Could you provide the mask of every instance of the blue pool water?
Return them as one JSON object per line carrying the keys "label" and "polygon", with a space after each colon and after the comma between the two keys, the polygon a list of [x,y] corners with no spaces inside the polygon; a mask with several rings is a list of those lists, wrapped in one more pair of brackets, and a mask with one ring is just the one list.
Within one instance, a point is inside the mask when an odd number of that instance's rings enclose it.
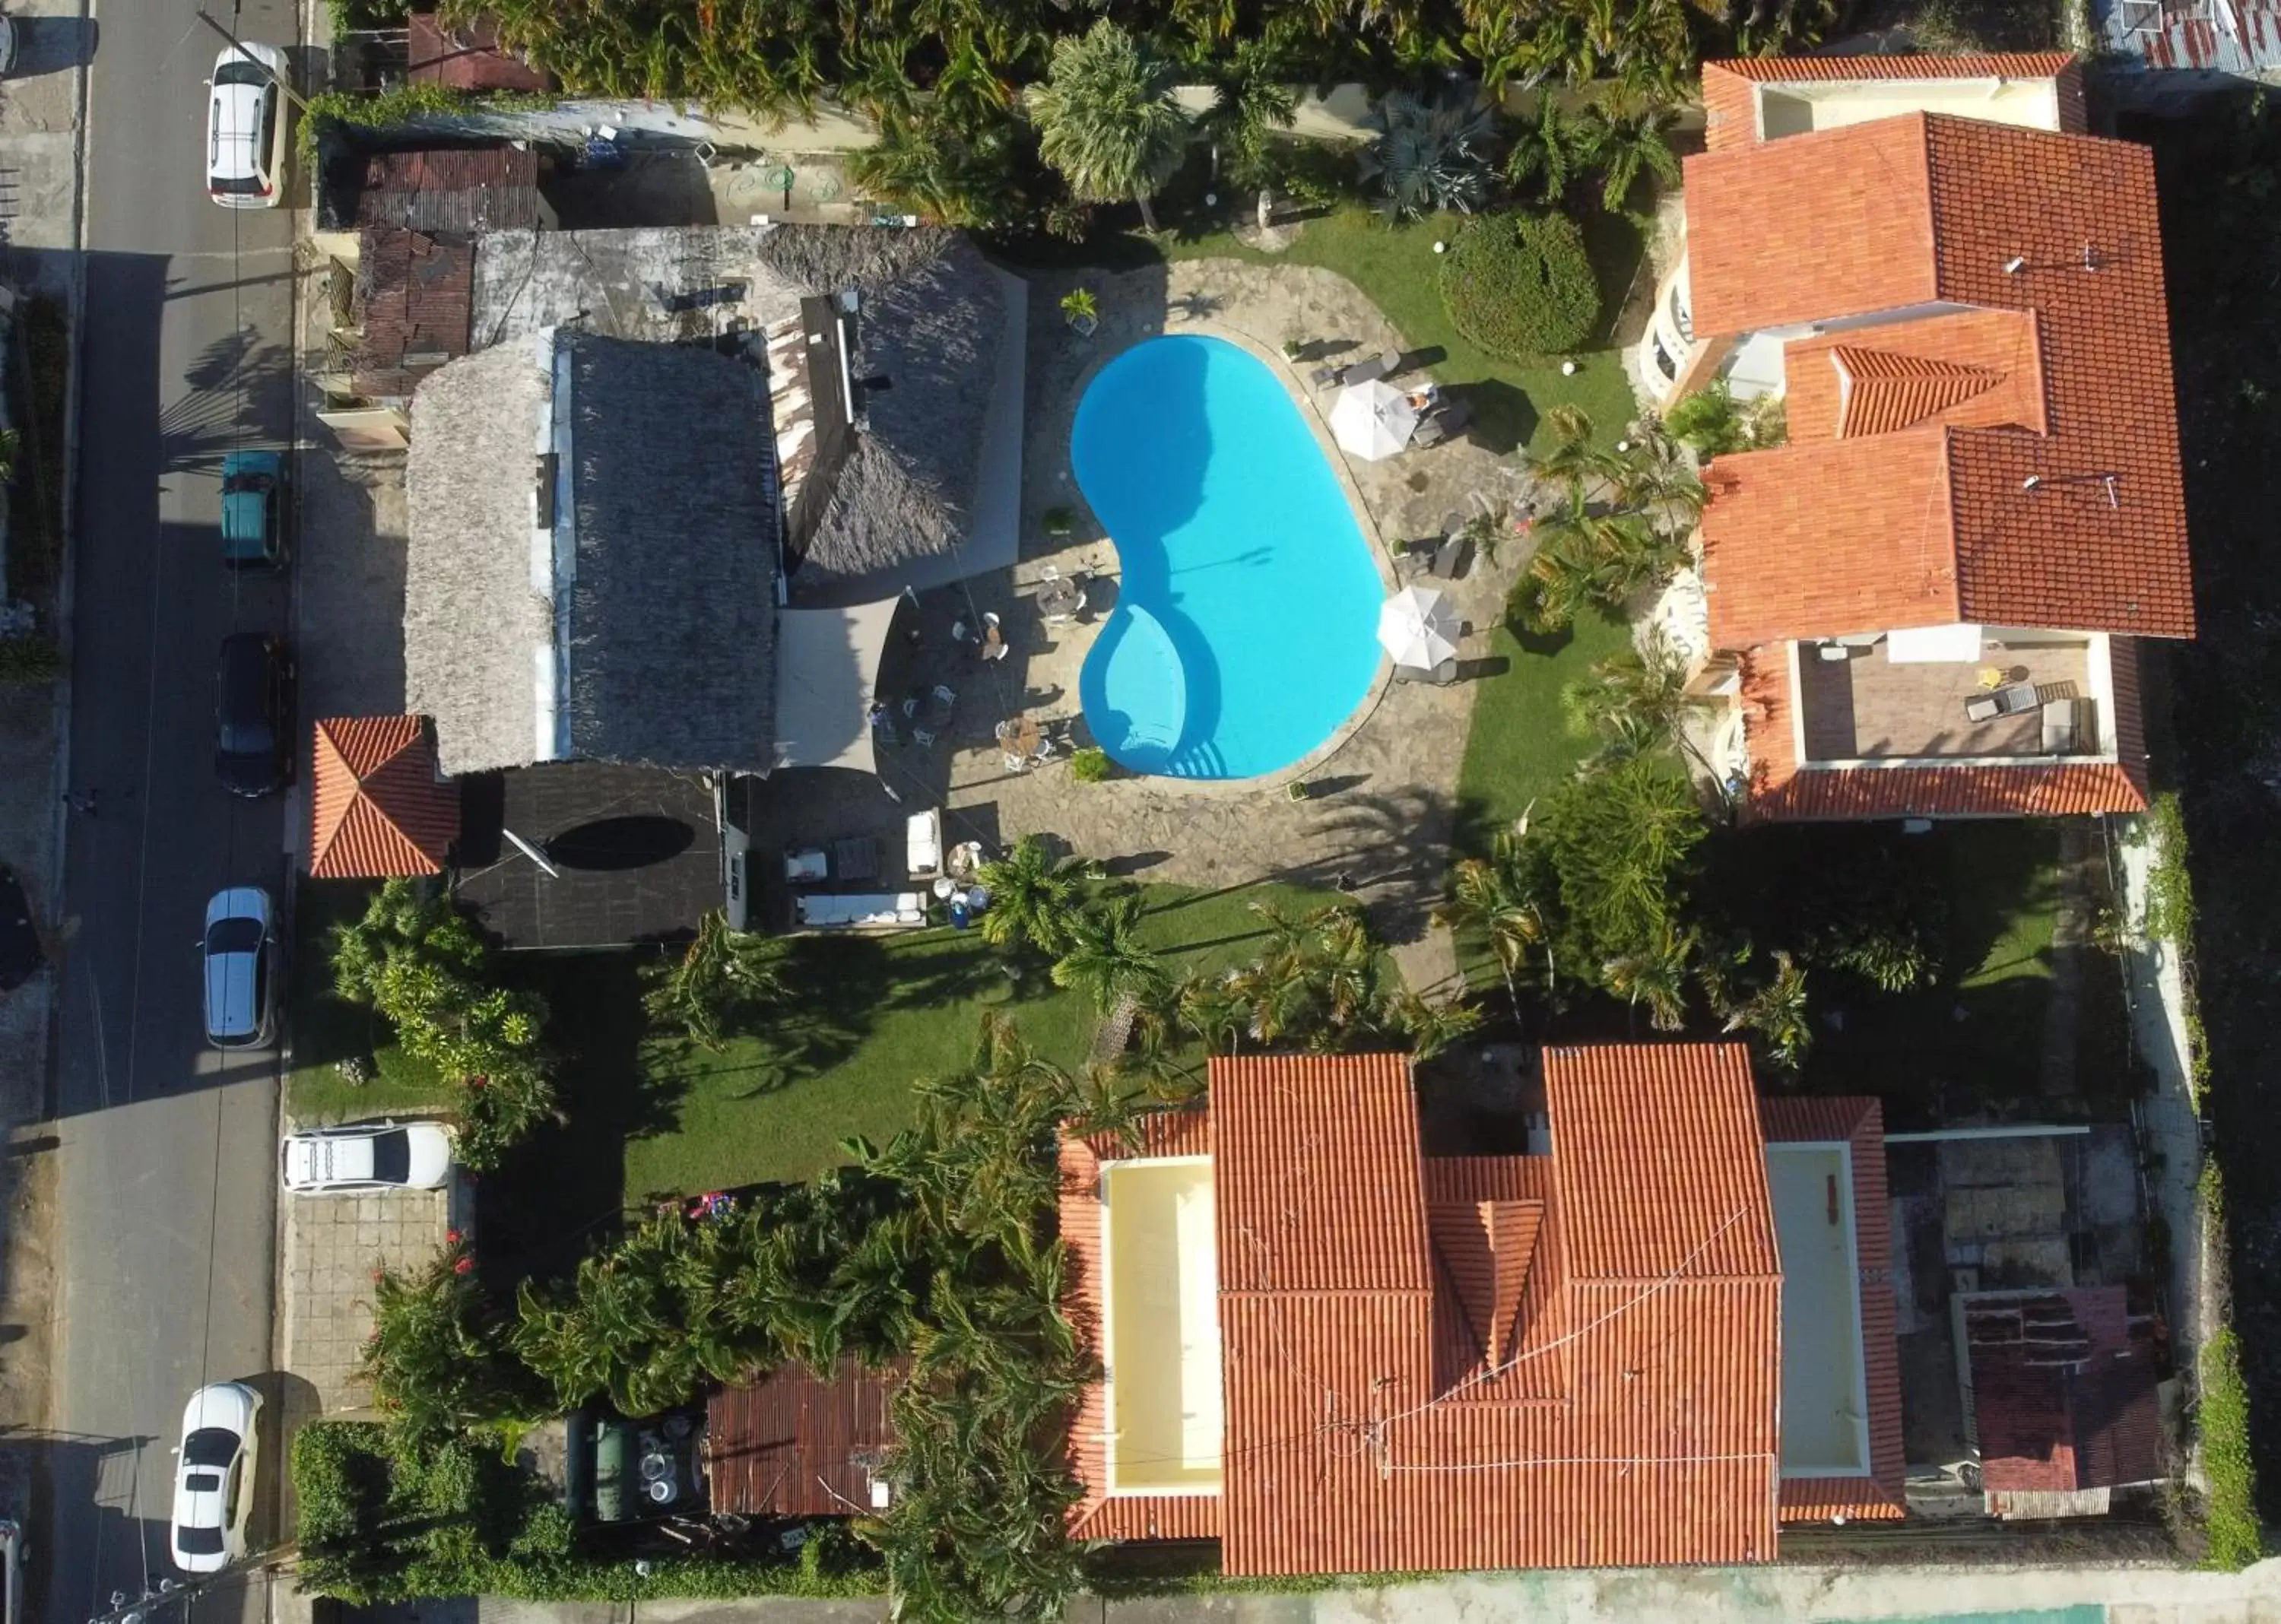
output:
{"label": "blue pool water", "polygon": [[1071,448],[1076,478],[1121,558],[1117,601],[1083,669],[1079,695],[1093,736],[1111,756],[1133,771],[1198,778],[1248,778],[1288,767],[1324,743],[1366,697],[1379,670],[1376,618],[1385,589],[1349,500],[1299,408],[1270,367],[1236,345],[1210,337],[1175,336],[1148,340],[1114,360],[1089,384],[1077,409]]}

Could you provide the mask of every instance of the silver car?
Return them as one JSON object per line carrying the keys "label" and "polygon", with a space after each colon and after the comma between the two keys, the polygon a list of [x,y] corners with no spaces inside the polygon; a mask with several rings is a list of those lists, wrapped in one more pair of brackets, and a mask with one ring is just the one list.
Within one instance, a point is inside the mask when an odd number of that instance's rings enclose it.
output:
{"label": "silver car", "polygon": [[267,893],[258,886],[225,888],[209,901],[201,942],[205,1034],[210,1045],[224,1049],[267,1048],[274,1040],[277,946],[275,913]]}

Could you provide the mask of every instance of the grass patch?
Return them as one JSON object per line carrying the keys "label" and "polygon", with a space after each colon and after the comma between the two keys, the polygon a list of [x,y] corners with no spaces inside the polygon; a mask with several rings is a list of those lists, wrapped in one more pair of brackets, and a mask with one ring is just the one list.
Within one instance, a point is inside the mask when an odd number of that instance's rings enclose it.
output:
{"label": "grass patch", "polygon": [[[973,932],[932,930],[892,937],[800,937],[787,973],[802,995],[761,1034],[736,1040],[718,1055],[664,1040],[644,1044],[642,1065],[670,1101],[659,1102],[660,1127],[626,1142],[624,1188],[632,1199],[666,1192],[692,1193],[769,1180],[804,1179],[843,1160],[838,1146],[852,1134],[884,1141],[912,1120],[911,1083],[967,1065],[984,1011],[1008,1013],[1041,1057],[1065,1066],[1080,1066],[1089,1053],[1098,1017],[1082,996],[1054,986],[1044,967],[1032,963],[1009,978],[1006,961]],[[1295,912],[1336,901],[1334,893],[1261,883],[1210,893],[1169,885],[1144,886],[1144,930],[1174,976],[1233,966],[1256,955],[1264,933],[1249,905],[1261,901]]]}
{"label": "grass patch", "polygon": [[[387,1022],[374,1012],[334,995],[328,938],[333,926],[360,918],[379,882],[304,880],[297,893],[288,1000],[291,1067],[286,1075],[285,1112],[299,1123],[331,1123],[394,1113],[433,1113],[451,1110],[456,1093],[430,1066],[398,1048]],[[370,1065],[369,1081],[353,1085],[337,1069],[343,1060],[363,1060]]]}
{"label": "grass patch", "polygon": [[1508,662],[1506,669],[1475,681],[1473,708],[1458,785],[1458,819],[1456,846],[1464,855],[1485,853],[1493,832],[1509,827],[1533,801],[1574,776],[1578,762],[1594,748],[1595,739],[1568,712],[1564,694],[1570,685],[1589,679],[1592,665],[1620,653],[1628,644],[1628,630],[1622,623],[1586,613],[1558,639],[1521,638],[1502,625],[1493,634],[1493,655]]}
{"label": "grass patch", "polygon": [[[2238,1340],[2231,1326],[2224,1326],[2201,1350],[2198,1364],[2198,1403],[2194,1422],[2201,1448],[2206,1494],[2202,1507],[2208,1566],[2236,1572],[2262,1558],[2264,1541],[2257,1504],[2255,1463],[2252,1445],[2250,1396],[2242,1369]],[[2211,1233],[2225,1234],[2224,1181],[2216,1163],[2207,1163],[2198,1183],[2198,1196]]]}
{"label": "grass patch", "polygon": [[[1463,217],[1438,215],[1405,226],[1388,226],[1371,209],[1350,203],[1308,221],[1287,252],[1269,256],[1247,248],[1228,231],[1215,231],[1166,240],[1164,252],[1172,260],[1226,257],[1254,264],[1293,264],[1329,269],[1353,282],[1399,330],[1413,351],[1442,352],[1426,370],[1444,384],[1463,387],[1475,414],[1469,433],[1485,447],[1501,453],[1538,443],[1550,408],[1575,404],[1612,439],[1637,411],[1618,352],[1605,346],[1625,293],[1637,273],[1645,243],[1642,221],[1630,216],[1589,215],[1580,221],[1600,286],[1603,313],[1593,336],[1573,356],[1580,364],[1573,377],[1560,373],[1560,356],[1508,361],[1488,354],[1458,331],[1442,304],[1434,242],[1454,240]],[[1303,341],[1349,339],[1351,335],[1297,330],[1284,336]]]}

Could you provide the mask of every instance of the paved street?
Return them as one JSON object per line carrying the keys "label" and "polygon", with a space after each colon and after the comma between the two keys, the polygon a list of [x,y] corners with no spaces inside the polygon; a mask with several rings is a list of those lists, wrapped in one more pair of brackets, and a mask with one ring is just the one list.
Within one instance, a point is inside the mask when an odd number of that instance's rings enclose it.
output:
{"label": "paved street", "polygon": [[[61,1214],[48,1517],[36,1535],[47,1619],[73,1624],[172,1571],[165,1543],[173,1446],[183,1401],[205,1380],[264,1375],[271,1367],[275,1056],[223,1061],[202,1045],[196,945],[205,898],[224,885],[260,883],[282,898],[284,803],[232,801],[213,781],[211,692],[217,646],[231,629],[287,629],[288,587],[228,579],[219,562],[217,463],[234,445],[282,443],[290,412],[290,213],[218,209],[203,193],[206,75],[221,42],[195,18],[195,0],[100,4],[92,66],[71,777],[97,808],[71,824],[66,874],[69,945],[57,1030]],[[294,45],[297,12],[282,0],[211,5],[244,37]],[[234,1614],[220,1597],[194,1611],[206,1620]],[[279,1467],[274,1454],[261,1470],[265,1499]],[[256,1543],[274,1535],[257,1512]]]}

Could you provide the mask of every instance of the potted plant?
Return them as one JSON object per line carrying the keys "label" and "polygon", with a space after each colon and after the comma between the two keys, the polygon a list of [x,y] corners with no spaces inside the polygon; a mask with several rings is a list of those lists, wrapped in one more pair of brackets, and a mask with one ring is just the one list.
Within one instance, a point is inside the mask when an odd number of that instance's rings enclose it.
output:
{"label": "potted plant", "polygon": [[1060,301],[1060,307],[1069,326],[1083,337],[1090,337],[1098,328],[1098,311],[1096,297],[1089,288],[1077,287],[1066,293]]}
{"label": "potted plant", "polygon": [[1099,783],[1106,780],[1111,776],[1112,763],[1105,750],[1096,746],[1088,746],[1076,752],[1071,758],[1071,769],[1072,777],[1081,783]]}

